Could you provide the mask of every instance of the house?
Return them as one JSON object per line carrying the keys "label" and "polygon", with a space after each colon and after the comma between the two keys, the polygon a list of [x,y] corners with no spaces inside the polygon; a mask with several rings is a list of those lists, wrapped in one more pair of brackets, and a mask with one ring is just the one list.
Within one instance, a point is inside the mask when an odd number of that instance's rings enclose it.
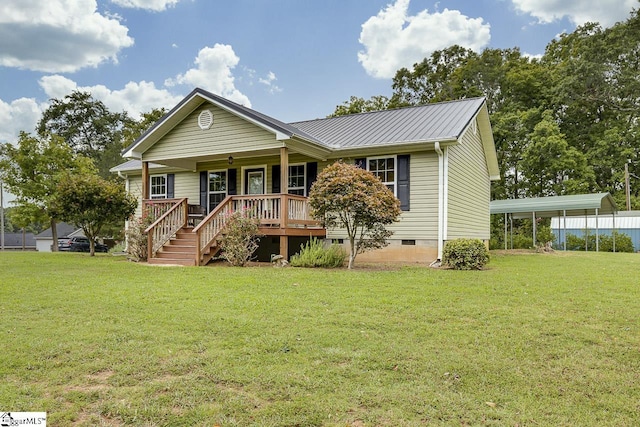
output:
{"label": "house", "polygon": [[[51,226],[49,228],[35,236],[36,246],[36,250],[40,252],[52,252],[53,239]],[[56,224],[57,235],[58,239],[80,236],[84,236],[82,229],[74,225],[62,222]]]}
{"label": "house", "polygon": [[151,212],[157,220],[151,227],[150,263],[205,264],[217,251],[216,243],[228,212],[246,208],[259,218],[263,235],[259,256],[264,259],[275,252],[287,257],[299,249],[300,243],[313,236],[339,242],[347,236],[339,229],[326,230],[310,217],[306,198],[317,175],[325,166],[340,159],[355,163],[380,177],[401,201],[402,214],[399,221],[389,227],[394,233],[388,247],[361,255],[363,261],[388,261],[429,262],[440,258],[446,240],[464,237],[488,241],[490,234],[490,181],[500,177],[485,98],[477,98],[398,109],[292,123],[286,123],[203,90],[195,89],[122,153],[129,161],[111,169],[126,180],[127,190],[142,200],[137,213]]}
{"label": "house", "polygon": [[5,250],[27,250],[32,251],[36,249],[36,242],[34,239],[34,233],[4,233],[0,238],[3,238],[2,244],[3,242],[2,248]]}

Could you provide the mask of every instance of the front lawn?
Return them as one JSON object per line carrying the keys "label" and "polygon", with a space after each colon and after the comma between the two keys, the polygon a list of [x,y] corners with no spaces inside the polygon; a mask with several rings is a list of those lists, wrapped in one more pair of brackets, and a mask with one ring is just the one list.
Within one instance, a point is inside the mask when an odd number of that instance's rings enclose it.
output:
{"label": "front lawn", "polygon": [[49,425],[284,426],[397,426],[440,425],[631,426],[640,424],[640,254],[577,253],[494,255],[486,271],[458,272],[415,267],[389,269],[323,270],[262,267],[152,267],[105,255],[16,253],[0,253],[0,411],[47,411]]}

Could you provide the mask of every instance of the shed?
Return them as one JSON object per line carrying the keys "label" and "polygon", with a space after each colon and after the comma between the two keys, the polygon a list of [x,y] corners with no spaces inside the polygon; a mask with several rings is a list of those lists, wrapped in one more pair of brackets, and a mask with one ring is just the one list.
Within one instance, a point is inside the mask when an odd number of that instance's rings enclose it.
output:
{"label": "shed", "polygon": [[[504,214],[505,249],[507,249],[507,242],[508,226],[510,222],[513,230],[512,220],[529,218],[533,220],[533,241],[536,242],[536,218],[560,217],[566,221],[566,217],[585,216],[592,215],[595,219],[596,243],[596,251],[599,243],[598,236],[599,232],[598,219],[603,214],[610,214],[614,223],[617,210],[617,206],[610,193],[596,193],[592,194],[570,195],[530,198],[497,200],[491,201],[490,208],[491,214]],[[563,248],[566,249],[566,237],[563,242]]]}

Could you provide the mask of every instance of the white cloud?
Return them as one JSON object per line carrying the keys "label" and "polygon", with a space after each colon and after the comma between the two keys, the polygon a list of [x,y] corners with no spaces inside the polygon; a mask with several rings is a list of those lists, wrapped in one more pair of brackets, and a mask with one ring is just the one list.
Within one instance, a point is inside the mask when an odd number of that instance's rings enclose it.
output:
{"label": "white cloud", "polygon": [[566,18],[576,25],[580,25],[589,22],[598,22],[604,27],[610,27],[616,22],[625,20],[629,18],[629,14],[634,7],[638,7],[638,0],[511,0],[516,9],[521,12],[529,14],[534,17],[541,23],[549,23]]}
{"label": "white cloud", "polygon": [[266,78],[260,78],[258,79],[259,83],[260,83],[266,86],[269,93],[273,94],[281,91],[283,90],[274,83],[277,79],[276,74],[270,71],[267,75]]}
{"label": "white cloud", "polygon": [[25,131],[33,134],[36,125],[41,116],[42,106],[37,103],[35,99],[31,98],[20,98],[7,103],[0,99],[0,142],[16,142],[18,138],[20,131]]}
{"label": "white cloud", "polygon": [[239,59],[235,54],[231,45],[215,44],[214,47],[206,47],[200,50],[194,62],[195,68],[188,69],[185,73],[177,75],[175,78],[165,80],[165,85],[170,87],[178,85],[188,85],[194,87],[198,87],[207,90],[250,108],[251,104],[248,97],[242,93],[235,87],[234,78],[232,71],[238,63]]}
{"label": "white cloud", "polygon": [[134,8],[143,9],[156,12],[163,11],[169,7],[175,6],[180,0],[111,0],[113,3],[126,8]]}
{"label": "white cloud", "polygon": [[49,98],[61,99],[75,90],[90,92],[94,99],[102,101],[112,112],[126,111],[133,119],[138,119],[142,113],[150,111],[154,108],[165,108],[169,109],[176,105],[182,98],[182,96],[175,96],[165,89],[156,88],[154,82],[129,82],[121,90],[112,90],[103,85],[85,86],[78,86],[74,81],[58,75],[41,77],[39,83]]}
{"label": "white cloud", "polygon": [[119,20],[98,13],[95,0],[78,1],[74,0],[3,0],[0,4],[0,66],[50,72],[74,72],[85,67],[95,67],[106,61],[117,62],[117,55],[120,50],[133,45],[134,41],[128,34],[128,28],[122,25]]}
{"label": "white cloud", "polygon": [[413,16],[408,15],[409,0],[399,0],[389,5],[363,24],[359,40],[366,50],[358,52],[358,59],[369,75],[379,78],[391,78],[400,67],[409,67],[427,57],[433,52],[457,44],[478,51],[488,45],[490,38],[490,25],[483,22],[483,18],[470,18],[455,10],[438,11],[431,14],[426,9]]}

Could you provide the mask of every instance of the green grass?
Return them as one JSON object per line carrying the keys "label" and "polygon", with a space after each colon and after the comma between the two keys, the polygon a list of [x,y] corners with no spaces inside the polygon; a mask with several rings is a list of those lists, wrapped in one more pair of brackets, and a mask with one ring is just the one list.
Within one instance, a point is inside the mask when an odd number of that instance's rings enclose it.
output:
{"label": "green grass", "polygon": [[486,271],[463,272],[411,267],[389,269],[323,270],[266,267],[234,268],[221,266],[204,268],[152,267],[105,255],[93,258],[80,254],[0,253],[0,411],[47,411],[49,425],[242,426],[416,426],[421,425],[560,426],[634,426],[640,424],[640,256],[636,254],[574,253],[568,254],[494,255]]}

